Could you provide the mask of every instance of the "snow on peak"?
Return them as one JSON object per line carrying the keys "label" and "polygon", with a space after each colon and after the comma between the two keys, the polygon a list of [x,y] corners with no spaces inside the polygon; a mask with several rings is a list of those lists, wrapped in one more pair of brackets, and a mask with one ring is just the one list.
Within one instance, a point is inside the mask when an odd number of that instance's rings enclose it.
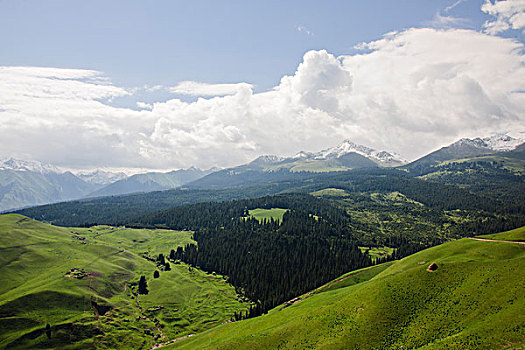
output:
{"label": "snow on peak", "polygon": [[377,162],[381,164],[390,164],[397,163],[402,164],[406,163],[406,160],[396,153],[384,151],[378,151],[366,146],[357,144],[350,140],[346,140],[338,146],[323,150],[313,155],[314,159],[331,159],[338,158],[349,153],[356,153]]}
{"label": "snow on peak", "polygon": [[451,145],[453,147],[469,146],[479,148],[500,152],[501,151],[509,151],[513,150],[517,147],[525,142],[525,140],[521,139],[517,139],[505,134],[497,134],[492,136],[483,138],[479,138],[479,137],[471,139],[467,138],[463,138],[456,142]]}
{"label": "snow on peak", "polygon": [[513,150],[517,147],[525,142],[525,140],[521,139],[517,139],[505,134],[498,134],[488,137],[482,139],[487,146],[493,150],[498,151],[509,151]]}
{"label": "snow on peak", "polygon": [[253,161],[250,163],[255,164],[266,164],[279,162],[283,160],[284,158],[274,155],[261,155]]}
{"label": "snow on peak", "polygon": [[101,170],[98,169],[90,172],[81,172],[76,174],[79,178],[86,182],[96,184],[103,184],[103,185],[112,183],[116,181],[121,180],[129,176],[122,172],[113,172]]}
{"label": "snow on peak", "polygon": [[302,151],[300,151],[300,152],[293,156],[292,159],[305,159],[313,157],[314,155],[313,153]]}
{"label": "snow on peak", "polygon": [[56,173],[63,173],[63,171],[56,167],[50,164],[36,161],[21,160],[19,159],[10,158],[6,159],[0,160],[0,170],[26,171],[36,172],[41,174]]}

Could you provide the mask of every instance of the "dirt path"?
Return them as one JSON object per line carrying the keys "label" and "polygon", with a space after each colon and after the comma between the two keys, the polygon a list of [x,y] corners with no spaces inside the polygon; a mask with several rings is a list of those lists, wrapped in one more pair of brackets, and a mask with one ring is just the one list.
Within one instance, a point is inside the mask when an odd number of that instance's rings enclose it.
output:
{"label": "dirt path", "polygon": [[499,240],[487,239],[479,238],[469,237],[469,239],[480,241],[489,242],[498,242],[509,243],[518,244],[524,246],[525,246],[525,242],[517,241]]}
{"label": "dirt path", "polygon": [[196,335],[194,334],[191,334],[175,339],[169,341],[164,343],[160,343],[155,345],[150,349],[154,350],[152,349],[157,349],[164,346],[171,344],[176,342],[187,338]]}
{"label": "dirt path", "polygon": [[153,323],[156,329],[160,336],[161,340],[166,338],[160,326],[160,323],[155,317],[153,321],[145,315],[143,309],[140,304],[138,298],[139,300],[139,295],[138,292],[135,296],[135,300],[136,302],[137,308],[140,314],[140,319],[142,319]]}

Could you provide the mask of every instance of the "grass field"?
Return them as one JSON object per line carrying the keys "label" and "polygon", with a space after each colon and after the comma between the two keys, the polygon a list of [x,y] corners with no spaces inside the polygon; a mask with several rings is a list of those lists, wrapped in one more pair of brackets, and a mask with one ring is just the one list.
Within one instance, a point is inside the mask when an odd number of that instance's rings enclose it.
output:
{"label": "grass field", "polygon": [[497,156],[491,155],[474,157],[470,158],[452,160],[443,162],[441,162],[438,166],[442,165],[446,165],[450,163],[460,163],[476,161],[497,162],[501,164],[503,168],[507,169],[517,174],[523,174],[525,167],[525,160],[523,159],[505,157],[504,155],[498,154]]}
{"label": "grass field", "polygon": [[345,190],[336,188],[327,188],[322,190],[316,191],[311,193],[311,195],[319,197],[344,197],[348,197],[349,196],[347,192]]}
{"label": "grass field", "polygon": [[513,230],[509,231],[495,234],[493,234],[478,236],[480,238],[486,239],[501,240],[516,241],[525,242],[525,229],[523,228]]}
{"label": "grass field", "polygon": [[394,252],[395,248],[385,246],[383,247],[359,247],[362,253],[368,252],[369,256],[371,257],[373,261],[377,260],[378,258],[382,258],[386,257],[390,255]]}
{"label": "grass field", "polygon": [[284,214],[288,211],[288,209],[276,208],[269,209],[265,209],[257,208],[258,209],[249,210],[249,215],[254,218],[261,222],[266,219],[267,220],[273,219],[278,221],[281,222]]}
{"label": "grass field", "polygon": [[[522,276],[525,266],[525,249],[517,244],[509,243],[485,242],[468,239],[462,239],[428,249],[390,264],[378,273],[368,270],[364,281],[355,284],[350,281],[347,286],[337,284],[279,311],[283,307],[278,307],[261,317],[223,325],[171,345],[170,348],[191,349],[312,349],[316,348],[331,349],[522,349],[525,345],[525,281]],[[428,273],[427,268],[433,261],[438,267],[436,271]],[[523,234],[525,227],[517,230]]]}
{"label": "grass field", "polygon": [[[235,312],[246,308],[247,304],[239,301],[234,289],[220,276],[210,275],[182,264],[171,263],[171,271],[161,271],[159,278],[153,279],[153,273],[157,268],[156,264],[142,256],[153,257],[161,253],[168,257],[169,251],[192,241],[190,232],[159,230],[141,230],[104,226],[88,228],[65,228],[44,224],[19,215],[0,215],[0,275],[2,279],[0,286],[0,348],[26,349],[31,348],[150,348],[154,345],[189,334],[199,332],[224,322]],[[136,284],[142,274],[147,278],[149,294],[136,296]],[[51,329],[46,332],[47,323]]]}

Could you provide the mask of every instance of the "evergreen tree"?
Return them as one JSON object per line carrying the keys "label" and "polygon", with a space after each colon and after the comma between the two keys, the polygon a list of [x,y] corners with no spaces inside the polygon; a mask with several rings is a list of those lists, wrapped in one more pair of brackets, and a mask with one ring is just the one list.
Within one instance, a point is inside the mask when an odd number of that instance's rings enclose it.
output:
{"label": "evergreen tree", "polygon": [[147,283],[146,279],[144,275],[142,275],[139,281],[138,288],[138,293],[141,294],[148,294],[149,292],[149,290],[147,288]]}
{"label": "evergreen tree", "polygon": [[46,326],[46,336],[49,338],[47,339],[51,339],[51,328],[49,322]]}

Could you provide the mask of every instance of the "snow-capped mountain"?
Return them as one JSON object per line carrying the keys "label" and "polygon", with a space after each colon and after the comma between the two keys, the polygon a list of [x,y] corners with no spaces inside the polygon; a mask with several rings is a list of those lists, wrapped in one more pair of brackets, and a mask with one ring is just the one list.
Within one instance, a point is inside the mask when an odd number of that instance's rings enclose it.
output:
{"label": "snow-capped mountain", "polygon": [[467,138],[463,138],[447,146],[441,148],[427,155],[416,160],[408,165],[407,168],[418,171],[423,171],[429,167],[437,165],[443,162],[452,160],[493,154],[499,152],[507,152],[515,150],[519,146],[523,144],[525,140],[511,137],[511,136],[500,134],[482,138],[479,137],[471,139]]}
{"label": "snow-capped mountain", "polygon": [[76,174],[79,178],[89,183],[106,185],[129,177],[125,173],[121,172],[113,172],[101,170],[96,170],[91,172],[80,172]]}
{"label": "snow-capped mountain", "polygon": [[261,156],[260,156],[251,162],[250,164],[256,164],[260,165],[276,163],[284,160],[285,158],[279,156],[273,155],[263,155]]}
{"label": "snow-capped mountain", "polygon": [[310,159],[321,160],[336,159],[351,153],[356,153],[369,159],[382,166],[398,166],[406,163],[407,161],[398,154],[381,150],[381,151],[376,150],[369,147],[357,144],[349,140],[345,140],[340,145],[320,151],[316,153],[312,153],[301,151],[292,158],[299,159]]}
{"label": "snow-capped mountain", "polygon": [[463,147],[467,146],[485,149],[498,152],[505,151],[509,151],[513,150],[517,147],[525,142],[525,139],[520,139],[514,138],[508,135],[502,134],[499,134],[488,137],[482,138],[467,139],[469,138],[463,138],[449,146],[452,147]]}
{"label": "snow-capped mountain", "polygon": [[0,170],[26,171],[30,171],[42,174],[56,173],[58,174],[64,172],[57,167],[50,164],[36,161],[21,160],[19,159],[9,158],[0,160]]}
{"label": "snow-capped mountain", "polygon": [[89,193],[97,189],[100,185],[87,183],[68,171],[64,170],[52,165],[36,161],[29,161],[10,158],[5,160],[0,161],[0,211],[34,205],[43,204],[80,198]]}

